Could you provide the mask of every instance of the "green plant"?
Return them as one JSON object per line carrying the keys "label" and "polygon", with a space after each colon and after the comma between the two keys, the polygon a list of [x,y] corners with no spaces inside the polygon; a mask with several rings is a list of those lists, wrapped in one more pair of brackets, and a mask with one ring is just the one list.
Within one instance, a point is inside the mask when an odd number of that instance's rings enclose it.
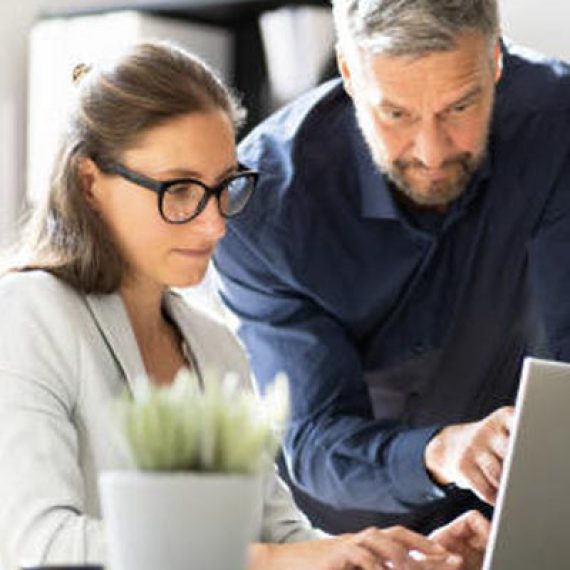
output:
{"label": "green plant", "polygon": [[126,393],[118,402],[117,411],[123,439],[137,468],[152,471],[193,471],[239,473],[256,473],[273,462],[278,451],[289,408],[288,384],[285,375],[278,375],[263,396],[242,388],[236,375],[227,375],[223,378],[211,369],[202,376],[204,387],[200,389],[197,377],[188,371],[180,372],[172,385],[160,387],[148,382],[145,390],[134,397]]}

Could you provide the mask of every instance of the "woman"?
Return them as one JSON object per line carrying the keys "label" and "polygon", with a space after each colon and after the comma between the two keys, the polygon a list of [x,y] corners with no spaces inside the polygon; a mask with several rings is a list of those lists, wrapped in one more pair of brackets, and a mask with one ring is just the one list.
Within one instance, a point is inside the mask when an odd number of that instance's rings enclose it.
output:
{"label": "woman", "polygon": [[[170,288],[194,285],[202,279],[215,246],[225,231],[225,219],[241,212],[252,192],[258,175],[237,163],[234,136],[243,112],[204,63],[167,44],[149,43],[136,46],[107,68],[79,71],[77,105],[72,111],[44,204],[37,208],[25,231],[19,262],[0,279],[0,416],[3,420],[0,435],[0,565],[6,568],[39,563],[105,563],[105,552],[96,479],[100,470],[125,466],[125,460],[109,442],[104,411],[124,388],[151,377],[157,383],[170,383],[181,367],[192,367],[197,373],[211,365],[249,377],[245,356],[233,337],[222,325],[185,304]],[[443,547],[403,529],[368,530],[358,534],[323,540],[296,509],[285,487],[275,477],[267,484],[263,516],[259,524],[259,542],[251,547],[250,567],[265,570],[375,568],[457,568],[461,561]],[[470,524],[463,522],[442,533],[441,542],[451,545]],[[412,549],[425,554],[421,563],[407,554]]]}

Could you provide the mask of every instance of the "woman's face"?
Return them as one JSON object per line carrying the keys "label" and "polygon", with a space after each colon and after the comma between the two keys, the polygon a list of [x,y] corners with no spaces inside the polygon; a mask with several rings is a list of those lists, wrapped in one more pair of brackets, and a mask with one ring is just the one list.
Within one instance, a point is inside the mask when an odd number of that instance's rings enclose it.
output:
{"label": "woman's face", "polygon": [[[203,278],[215,246],[225,233],[225,222],[219,213],[217,200],[212,196],[205,209],[193,220],[179,225],[167,223],[160,215],[158,207],[158,194],[115,175],[103,173],[90,161],[89,201],[103,218],[128,265],[127,280],[131,282],[183,287],[197,284]],[[207,112],[192,113],[172,120],[147,132],[134,147],[120,157],[121,164],[130,169],[158,181],[164,181],[179,178],[195,178],[210,186],[216,186],[237,170],[234,129],[229,117],[221,109]]]}

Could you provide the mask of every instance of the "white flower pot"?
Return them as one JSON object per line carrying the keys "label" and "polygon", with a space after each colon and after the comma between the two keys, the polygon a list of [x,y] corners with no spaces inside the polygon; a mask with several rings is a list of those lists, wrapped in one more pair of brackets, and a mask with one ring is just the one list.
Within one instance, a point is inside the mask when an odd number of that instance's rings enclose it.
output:
{"label": "white flower pot", "polygon": [[249,543],[258,539],[262,508],[261,477],[197,473],[155,473],[136,471],[112,471],[101,473],[99,483],[108,553],[108,570],[243,570],[246,566],[247,548]]}

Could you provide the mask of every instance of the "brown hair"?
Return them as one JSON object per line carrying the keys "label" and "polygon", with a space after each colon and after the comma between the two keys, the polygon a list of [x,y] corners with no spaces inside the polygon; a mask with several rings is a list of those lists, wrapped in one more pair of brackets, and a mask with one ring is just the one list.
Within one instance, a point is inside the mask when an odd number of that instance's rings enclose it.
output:
{"label": "brown hair", "polygon": [[78,169],[82,159],[89,157],[112,161],[117,160],[122,152],[132,147],[141,134],[174,118],[188,113],[220,109],[228,113],[237,129],[244,117],[244,112],[233,96],[205,63],[181,49],[165,42],[145,42],[136,45],[109,65],[100,67],[77,66],[73,73],[78,89],[76,104],[71,113],[55,162],[48,191],[42,203],[36,207],[24,229],[19,254],[18,270],[42,269],[52,273],[76,289],[88,293],[109,293],[117,290],[123,278],[125,264],[103,221],[89,206],[82,190]]}

